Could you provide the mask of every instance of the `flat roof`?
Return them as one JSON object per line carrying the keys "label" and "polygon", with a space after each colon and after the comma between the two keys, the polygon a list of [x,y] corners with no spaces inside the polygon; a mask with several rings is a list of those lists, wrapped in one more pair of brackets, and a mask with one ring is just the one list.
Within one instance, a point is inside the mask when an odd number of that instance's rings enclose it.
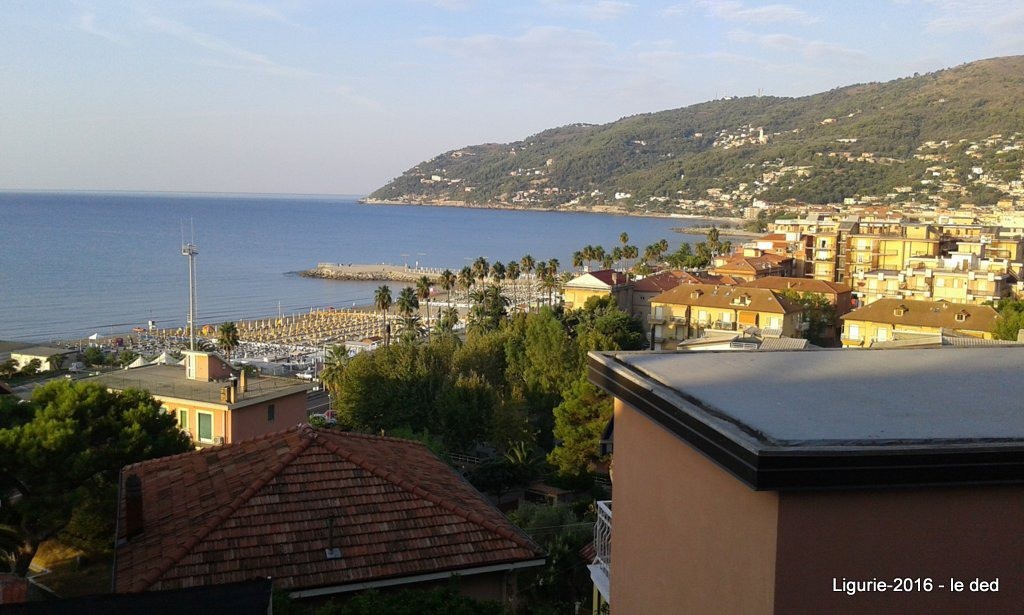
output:
{"label": "flat roof", "polygon": [[983,348],[950,348],[741,353],[711,351],[698,354],[654,353],[590,353],[589,362],[591,380],[683,438],[755,488],[785,488],[923,484],[957,482],[1024,482],[1024,379],[1020,378],[1024,346]]}
{"label": "flat roof", "polygon": [[143,367],[110,371],[90,379],[99,382],[110,389],[123,390],[130,388],[145,390],[158,397],[168,397],[224,405],[231,409],[248,406],[269,399],[273,399],[308,390],[310,385],[297,379],[266,376],[259,377],[247,376],[247,391],[239,394],[235,404],[226,404],[220,401],[220,390],[228,381],[195,381],[186,379],[184,366],[172,365],[149,365]]}

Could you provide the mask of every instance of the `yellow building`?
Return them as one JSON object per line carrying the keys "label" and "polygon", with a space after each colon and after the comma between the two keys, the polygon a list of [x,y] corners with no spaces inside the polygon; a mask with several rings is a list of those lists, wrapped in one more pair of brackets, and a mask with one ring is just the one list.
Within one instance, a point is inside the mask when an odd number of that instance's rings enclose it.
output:
{"label": "yellow building", "polygon": [[652,299],[650,321],[653,327],[654,349],[674,350],[680,341],[707,335],[713,332],[735,332],[756,326],[763,337],[800,337],[802,326],[802,307],[769,289],[705,284],[683,284]]}
{"label": "yellow building", "polygon": [[941,301],[882,299],[848,313],[843,319],[844,327],[841,341],[844,347],[868,348],[875,344],[903,340],[913,340],[928,336],[941,335],[944,331],[985,339],[992,339],[998,313],[990,306],[964,304]]}
{"label": "yellow building", "polygon": [[631,306],[631,285],[627,280],[626,274],[610,269],[586,273],[571,280],[564,285],[562,291],[563,304],[568,308],[581,308],[590,297],[601,297],[614,296],[618,307],[629,314]]}

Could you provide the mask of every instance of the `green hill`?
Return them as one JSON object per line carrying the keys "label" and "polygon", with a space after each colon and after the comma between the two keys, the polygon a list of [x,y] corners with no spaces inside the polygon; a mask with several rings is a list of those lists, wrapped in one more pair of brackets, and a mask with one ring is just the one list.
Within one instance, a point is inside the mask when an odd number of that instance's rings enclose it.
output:
{"label": "green hill", "polygon": [[[938,163],[963,182],[963,193],[951,194],[953,200],[991,201],[1004,195],[1001,184],[1020,179],[1021,150],[1004,146],[1024,134],[1024,55],[980,61],[933,73],[886,82],[854,85],[800,98],[752,97],[717,100],[668,111],[630,116],[605,125],[572,125],[545,131],[511,144],[484,144],[446,152],[411,169],[367,197],[371,201],[517,205],[540,208],[616,206],[668,211],[682,202],[706,199],[746,206],[754,198],[778,203],[790,199],[813,203],[841,202],[846,197],[886,194],[903,185],[902,198],[926,197],[940,188],[921,188],[921,178],[932,176]],[[990,181],[982,186],[972,182],[971,168],[985,162]],[[992,135],[1002,135],[1002,147],[985,149],[983,141]]]}

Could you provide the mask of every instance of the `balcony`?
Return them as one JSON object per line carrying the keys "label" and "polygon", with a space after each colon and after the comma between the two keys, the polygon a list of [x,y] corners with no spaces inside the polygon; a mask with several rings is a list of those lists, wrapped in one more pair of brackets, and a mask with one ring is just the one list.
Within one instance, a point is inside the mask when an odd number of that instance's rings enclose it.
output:
{"label": "balcony", "polygon": [[648,322],[651,324],[664,324],[666,320],[664,316],[655,315],[653,312],[648,318]]}
{"label": "balcony", "polygon": [[610,588],[611,544],[612,510],[612,501],[597,501],[597,520],[594,526],[594,539],[595,557],[593,563],[588,566],[593,583],[606,601],[611,604]]}
{"label": "balcony", "polygon": [[717,320],[712,323],[710,328],[718,330],[732,331],[736,331],[736,322],[730,321]]}

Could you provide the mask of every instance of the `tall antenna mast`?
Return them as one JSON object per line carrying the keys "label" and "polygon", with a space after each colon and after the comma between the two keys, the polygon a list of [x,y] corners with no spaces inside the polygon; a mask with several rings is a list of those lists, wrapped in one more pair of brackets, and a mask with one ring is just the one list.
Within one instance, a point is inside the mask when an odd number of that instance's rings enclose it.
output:
{"label": "tall antenna mast", "polygon": [[192,241],[188,243],[183,242],[182,247],[182,255],[188,256],[189,276],[189,301],[188,324],[190,339],[190,350],[196,350],[195,320],[196,304],[195,257],[198,253],[198,249],[194,242],[194,225],[192,231]]}

